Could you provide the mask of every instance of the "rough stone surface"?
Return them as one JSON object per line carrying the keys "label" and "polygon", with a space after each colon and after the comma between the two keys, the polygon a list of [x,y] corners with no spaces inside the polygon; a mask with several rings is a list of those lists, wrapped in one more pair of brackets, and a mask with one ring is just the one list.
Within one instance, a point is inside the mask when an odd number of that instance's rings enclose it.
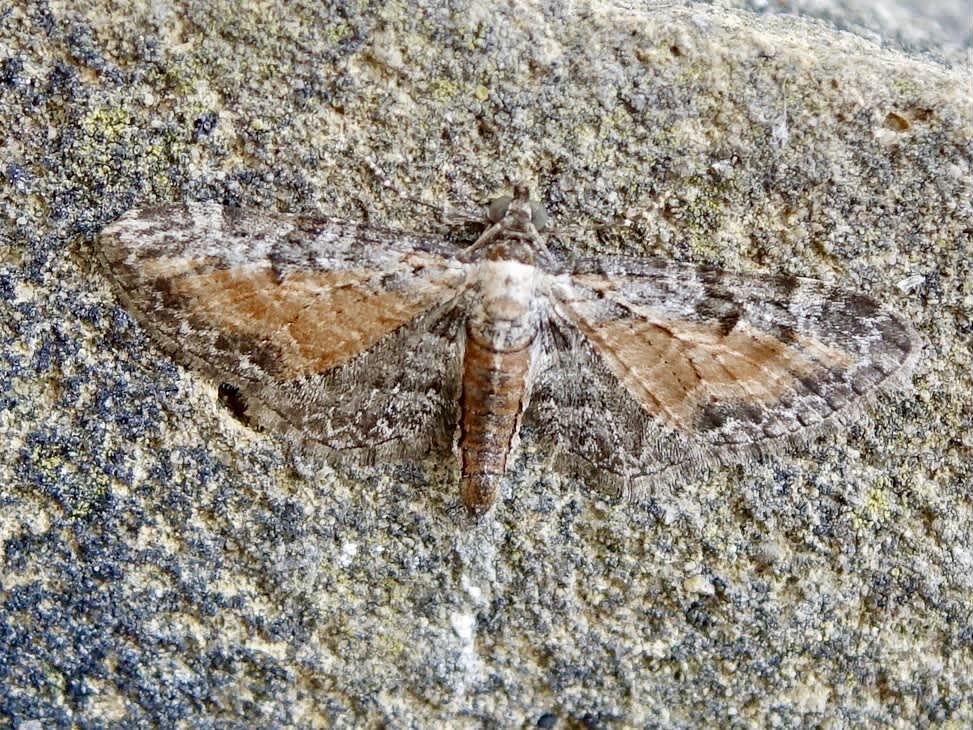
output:
{"label": "rough stone surface", "polygon": [[[282,3],[17,3],[0,7],[0,484],[0,727],[349,727],[353,726],[762,727],[970,726],[973,722],[973,210],[973,122],[969,32],[956,29],[970,4],[940,4],[926,17],[904,5],[874,10],[823,2],[787,6],[817,19],[706,5],[649,5],[620,1],[595,3]],[[274,435],[251,431],[218,399],[216,385],[169,362],[117,304],[90,253],[93,234],[128,208],[157,201],[204,199],[287,210],[314,210],[408,227],[435,226],[414,198],[469,206],[504,190],[506,177],[532,180],[570,251],[658,252],[681,260],[818,277],[861,290],[901,309],[929,342],[911,393],[881,398],[863,422],[800,451],[718,471],[643,505],[615,504],[548,471],[544,444],[526,440],[492,518],[473,525],[457,506],[455,461],[440,453],[416,463],[354,467],[297,461]]]}

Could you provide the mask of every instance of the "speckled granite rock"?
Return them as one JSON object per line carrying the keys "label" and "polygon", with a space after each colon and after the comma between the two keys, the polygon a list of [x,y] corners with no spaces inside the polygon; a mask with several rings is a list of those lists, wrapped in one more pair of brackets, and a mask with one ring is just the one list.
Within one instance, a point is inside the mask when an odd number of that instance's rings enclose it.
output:
{"label": "speckled granite rock", "polygon": [[[524,3],[425,3],[356,9],[292,3],[163,5],[86,3],[0,6],[0,210],[0,727],[118,727],[551,726],[564,727],[964,727],[973,724],[973,381],[973,185],[969,35],[934,23],[964,13],[950,4],[915,25],[895,26],[903,8],[878,16],[837,6],[815,11],[855,35],[810,20],[697,5],[575,4],[573,12]],[[328,213],[438,231],[439,224],[407,196],[468,206],[504,189],[506,175],[532,180],[571,249],[650,252],[738,269],[780,271],[833,280],[891,303],[914,322],[929,344],[910,393],[882,397],[857,427],[815,441],[804,450],[714,472],[644,505],[616,504],[546,471],[545,445],[526,440],[504,496],[488,520],[474,526],[457,508],[454,463],[439,453],[419,463],[362,467],[293,462],[279,438],[247,429],[218,399],[215,385],[172,364],[117,305],[92,259],[90,240],[103,225],[133,205],[186,198]]]}

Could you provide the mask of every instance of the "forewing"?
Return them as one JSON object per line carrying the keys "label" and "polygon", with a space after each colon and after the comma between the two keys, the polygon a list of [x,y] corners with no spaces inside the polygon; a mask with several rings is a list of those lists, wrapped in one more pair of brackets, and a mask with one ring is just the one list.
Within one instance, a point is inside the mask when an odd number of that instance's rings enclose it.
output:
{"label": "forewing", "polygon": [[635,428],[635,436],[622,435],[619,444],[631,454],[616,454],[608,461],[625,462],[629,474],[653,472],[650,461],[675,462],[681,449],[686,460],[722,459],[734,453],[759,450],[777,440],[799,436],[832,420],[868,394],[908,371],[918,355],[918,341],[909,325],[869,298],[829,287],[818,281],[782,276],[739,274],[696,268],[664,261],[617,258],[582,261],[572,275],[559,277],[551,284],[557,315],[578,329],[601,364],[594,372],[606,372],[616,384],[615,401],[634,402],[642,410],[641,427],[636,428],[630,408],[622,408],[627,428]]}
{"label": "forewing", "polygon": [[[205,202],[130,212],[102,232],[101,249],[106,266],[124,302],[162,345],[183,361],[241,389],[250,398],[256,398],[296,427],[310,429],[309,435],[337,448],[367,447],[390,438],[400,426],[395,409],[387,409],[382,429],[352,428],[347,422],[338,439],[320,415],[332,397],[353,403],[378,402],[373,391],[421,381],[415,370],[427,366],[401,347],[441,358],[453,355],[436,333],[455,317],[451,304],[465,287],[466,270],[451,247],[436,239],[327,219],[243,211]],[[382,352],[382,367],[367,375],[360,366],[372,352]],[[429,377],[443,376],[449,365],[438,359]],[[405,428],[409,435],[422,425]]]}

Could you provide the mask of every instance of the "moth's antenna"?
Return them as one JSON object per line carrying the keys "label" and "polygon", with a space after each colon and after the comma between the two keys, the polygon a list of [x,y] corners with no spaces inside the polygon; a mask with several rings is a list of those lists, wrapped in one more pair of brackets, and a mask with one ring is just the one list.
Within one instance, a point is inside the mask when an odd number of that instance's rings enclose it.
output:
{"label": "moth's antenna", "polygon": [[445,225],[459,225],[472,222],[481,223],[485,220],[482,212],[474,213],[451,207],[448,203],[437,205],[405,193],[392,182],[372,160],[365,159],[365,165],[375,178],[381,187],[390,191],[400,198],[427,208],[436,214],[438,220]]}

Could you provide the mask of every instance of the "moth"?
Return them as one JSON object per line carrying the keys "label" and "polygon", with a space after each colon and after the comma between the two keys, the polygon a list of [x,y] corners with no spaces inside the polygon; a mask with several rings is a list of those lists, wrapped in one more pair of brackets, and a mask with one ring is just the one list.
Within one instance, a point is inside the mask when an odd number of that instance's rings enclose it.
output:
{"label": "moth", "polygon": [[436,443],[459,446],[462,502],[477,516],[490,509],[522,430],[553,446],[556,463],[575,473],[610,481],[631,494],[677,478],[698,465],[736,461],[806,437],[853,414],[866,397],[907,377],[921,351],[916,333],[904,319],[866,296],[794,276],[729,272],[656,258],[592,257],[566,261],[545,246],[543,208],[530,200],[526,186],[515,185],[512,194],[492,203],[485,230],[469,248],[457,247],[442,237],[325,218],[242,210],[207,202],[133,210],[101,232],[100,253],[120,299],[162,347],[183,363],[240,390],[257,421],[319,444],[329,454],[386,460],[423,454]]}

